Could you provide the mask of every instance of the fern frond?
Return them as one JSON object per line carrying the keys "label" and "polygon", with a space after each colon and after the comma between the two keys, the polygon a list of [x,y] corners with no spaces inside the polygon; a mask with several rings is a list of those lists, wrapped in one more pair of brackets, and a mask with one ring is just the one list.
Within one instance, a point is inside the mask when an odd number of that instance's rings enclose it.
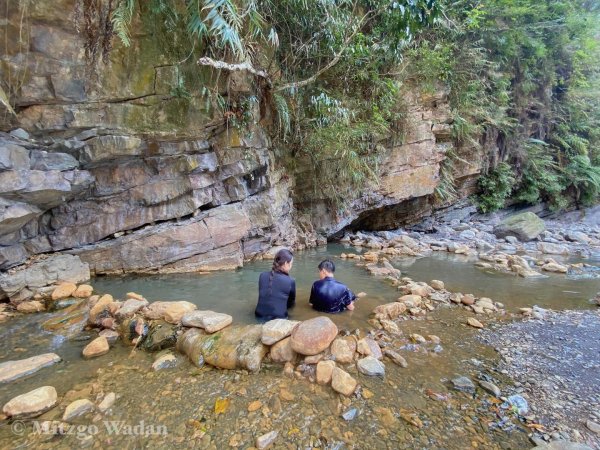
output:
{"label": "fern frond", "polygon": [[129,30],[133,16],[133,13],[135,5],[135,0],[121,0],[113,12],[111,19],[113,26],[115,32],[125,47],[129,47],[131,45],[130,34]]}

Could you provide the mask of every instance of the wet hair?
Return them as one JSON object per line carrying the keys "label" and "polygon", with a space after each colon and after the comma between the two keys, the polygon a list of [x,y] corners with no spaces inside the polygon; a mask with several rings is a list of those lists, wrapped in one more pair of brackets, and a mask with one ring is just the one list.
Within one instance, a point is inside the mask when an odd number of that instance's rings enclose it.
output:
{"label": "wet hair", "polygon": [[293,253],[289,250],[284,248],[284,249],[279,250],[276,254],[274,258],[269,280],[269,291],[271,294],[272,286],[272,282],[274,275],[274,271],[280,271],[283,265],[293,260]]}
{"label": "wet hair", "polygon": [[281,249],[275,255],[272,267],[272,271],[276,271],[280,270],[282,266],[286,263],[293,261],[293,254],[290,250],[286,249]]}
{"label": "wet hair", "polygon": [[321,262],[318,266],[319,271],[323,270],[325,271],[333,274],[335,271],[335,265],[332,260],[326,259]]}

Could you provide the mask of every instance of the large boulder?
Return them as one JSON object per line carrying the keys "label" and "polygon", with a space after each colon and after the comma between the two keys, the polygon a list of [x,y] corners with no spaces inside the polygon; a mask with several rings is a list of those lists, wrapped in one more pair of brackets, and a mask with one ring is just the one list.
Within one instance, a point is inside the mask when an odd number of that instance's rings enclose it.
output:
{"label": "large boulder", "polygon": [[16,418],[37,417],[55,406],[57,403],[58,398],[56,389],[51,386],[44,386],[18,396],[12,399],[3,406],[3,413],[10,417]]}
{"label": "large boulder", "polygon": [[337,335],[338,331],[337,326],[327,317],[320,316],[300,323],[293,331],[291,335],[291,344],[294,351],[303,355],[315,355],[328,348]]}
{"label": "large boulder", "polygon": [[13,273],[4,273],[0,274],[0,291],[4,291],[10,299],[12,303],[16,304],[27,299],[32,297],[34,293],[43,288],[59,282],[79,283],[90,279],[90,272],[88,264],[81,261],[79,257],[65,254],[58,254],[36,262],[21,270],[18,270]]}
{"label": "large boulder", "polygon": [[178,338],[177,349],[182,353],[186,354],[195,365],[201,366],[205,363],[224,369],[245,369],[255,372],[259,371],[262,360],[268,351],[268,347],[261,343],[262,325],[250,325],[239,327],[228,327],[216,333],[209,335],[197,328],[192,328]]}
{"label": "large boulder", "polygon": [[41,355],[35,356],[21,360],[11,361],[7,361],[0,364],[0,383],[10,382],[15,380],[32,374],[46,367],[53,365],[61,360],[59,356],[53,353],[47,353]]}
{"label": "large boulder", "polygon": [[513,236],[524,242],[530,241],[538,237],[545,229],[545,222],[532,212],[526,212],[507,217],[498,225],[493,230],[495,235],[499,238],[504,238],[508,236]]}

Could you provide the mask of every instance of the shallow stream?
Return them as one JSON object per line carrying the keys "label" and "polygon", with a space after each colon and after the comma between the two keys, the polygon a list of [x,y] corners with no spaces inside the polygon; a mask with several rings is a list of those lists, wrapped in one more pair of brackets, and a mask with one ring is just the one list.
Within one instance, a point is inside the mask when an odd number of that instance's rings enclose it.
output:
{"label": "shallow stream", "polygon": [[[83,397],[94,401],[111,391],[118,397],[110,416],[96,416],[96,422],[82,420],[82,425],[97,424],[87,434],[60,436],[29,434],[34,422],[25,421],[26,431],[20,436],[8,421],[0,422],[0,448],[69,448],[81,446],[93,448],[247,448],[253,446],[256,437],[275,429],[280,432],[275,448],[530,448],[525,429],[501,422],[497,404],[483,391],[468,395],[451,389],[448,380],[462,374],[474,380],[489,377],[508,395],[515,389],[507,376],[493,371],[491,362],[497,358],[495,351],[476,340],[476,331],[464,325],[466,313],[458,308],[442,308],[422,320],[407,320],[400,325],[404,334],[438,335],[442,346],[410,346],[401,350],[409,365],[403,369],[386,360],[386,379],[370,378],[352,373],[374,396],[341,400],[330,388],[283,376],[281,366],[266,364],[259,374],[194,367],[182,357],[178,368],[154,372],[149,368],[156,355],[136,351],[119,344],[104,356],[87,361],[80,356],[87,337],[96,336],[94,331],[85,332],[83,337],[69,339],[42,331],[39,324],[55,313],[46,313],[21,316],[1,326],[0,362],[28,357],[51,351],[59,354],[64,361],[29,378],[0,386],[0,402],[43,385],[55,385],[62,403],[36,420],[60,419],[66,403]],[[559,274],[540,279],[524,279],[508,275],[487,273],[475,267],[467,257],[437,254],[424,258],[400,258],[391,262],[416,281],[443,280],[449,290],[489,297],[505,304],[508,313],[517,312],[519,307],[535,305],[556,309],[590,308],[588,301],[598,291],[598,279],[572,279]],[[231,314],[235,323],[253,323],[258,273],[270,269],[270,261],[250,262],[242,270],[209,274],[107,277],[91,281],[96,291],[122,298],[126,292],[138,292],[150,300],[188,300],[203,308]],[[355,311],[331,316],[341,330],[369,329],[368,316],[376,305],[396,300],[398,291],[383,280],[374,277],[353,261],[336,258],[348,249],[338,244],[322,248],[297,253],[291,274],[297,283],[297,306],[290,312],[291,319],[302,320],[318,315],[307,306],[311,283],[316,279],[318,262],[326,257],[335,257],[338,278],[356,292],[368,293],[358,301]],[[109,432],[106,419],[133,426],[144,420],[146,436]],[[214,411],[215,401],[220,398],[231,401],[225,413],[217,415]],[[352,407],[358,410],[357,417],[348,423],[339,415]],[[419,428],[401,417],[416,413],[423,424]],[[167,434],[148,433],[148,425],[165,426]],[[257,411],[248,412],[247,405],[258,399],[264,404]],[[439,394],[444,400],[432,400],[431,391]]]}

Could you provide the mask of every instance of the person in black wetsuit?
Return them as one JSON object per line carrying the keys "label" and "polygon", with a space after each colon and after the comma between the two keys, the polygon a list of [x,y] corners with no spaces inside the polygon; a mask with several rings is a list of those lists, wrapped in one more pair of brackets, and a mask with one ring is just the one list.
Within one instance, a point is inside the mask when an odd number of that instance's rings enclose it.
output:
{"label": "person in black wetsuit", "polygon": [[320,280],[313,283],[309,302],[315,310],[328,313],[336,313],[341,312],[347,309],[351,311],[354,310],[354,302],[357,298],[352,291],[334,278],[335,266],[331,260],[323,260],[318,267]]}
{"label": "person in black wetsuit", "polygon": [[267,321],[278,318],[287,318],[289,314],[287,310],[295,305],[296,291],[295,280],[288,275],[293,263],[293,253],[287,249],[283,249],[278,251],[274,259],[273,266],[271,271],[261,273],[259,277],[259,294],[258,303],[255,310],[255,316],[262,321]]}

